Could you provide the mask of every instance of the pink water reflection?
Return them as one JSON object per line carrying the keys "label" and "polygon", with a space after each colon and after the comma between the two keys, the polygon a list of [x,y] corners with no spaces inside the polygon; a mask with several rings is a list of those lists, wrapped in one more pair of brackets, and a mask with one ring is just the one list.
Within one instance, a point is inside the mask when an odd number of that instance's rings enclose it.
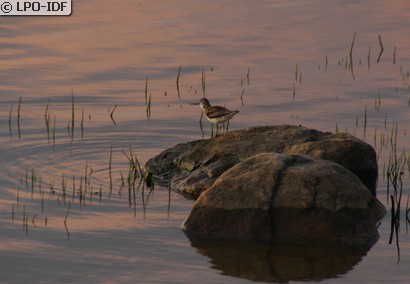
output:
{"label": "pink water reflection", "polygon": [[[113,146],[113,171],[116,196],[99,207],[81,208],[74,206],[68,220],[71,237],[92,235],[80,249],[70,247],[73,256],[80,257],[84,249],[95,262],[94,271],[109,258],[86,247],[93,245],[101,250],[103,241],[93,243],[90,239],[95,232],[113,232],[114,243],[132,239],[139,230],[175,236],[159,238],[167,251],[177,252],[183,247],[179,262],[171,262],[180,274],[190,268],[199,274],[186,275],[186,283],[199,278],[219,282],[237,282],[241,279],[225,278],[208,268],[208,259],[202,258],[188,248],[189,242],[175,230],[161,231],[166,226],[177,228],[189,210],[191,201],[172,199],[179,210],[168,219],[166,194],[148,208],[145,217],[140,203],[135,217],[125,198],[118,195],[122,175],[127,176],[127,160],[124,155],[132,147],[141,162],[178,143],[210,137],[210,125],[204,120],[204,134],[199,127],[200,108],[189,104],[203,97],[201,80],[205,74],[206,87],[205,94],[213,103],[241,111],[230,123],[231,130],[258,125],[287,123],[307,126],[324,131],[347,131],[375,146],[379,154],[380,174],[390,155],[389,147],[380,146],[382,137],[389,142],[393,124],[398,121],[398,149],[408,152],[410,83],[407,73],[410,69],[410,19],[410,5],[404,0],[391,2],[385,1],[260,1],[251,4],[245,1],[224,2],[218,1],[121,1],[94,0],[75,2],[71,17],[2,17],[0,24],[0,146],[0,159],[3,165],[0,183],[5,189],[0,192],[0,209],[4,209],[2,233],[9,236],[2,246],[31,250],[31,258],[41,251],[55,255],[55,246],[49,246],[32,241],[40,232],[45,239],[57,236],[67,240],[63,221],[67,206],[58,206],[57,197],[46,198],[45,214],[41,215],[41,194],[36,190],[33,200],[22,182],[26,169],[35,169],[45,188],[52,179],[58,187],[63,175],[81,177],[86,163],[93,169],[93,186],[97,189],[102,185],[105,195],[109,189],[108,164],[110,150]],[[384,224],[380,246],[346,276],[348,280],[356,280],[386,263],[386,256],[395,263],[394,252],[385,240],[388,235],[388,224]],[[20,204],[26,204],[31,218],[38,213],[37,229],[30,221],[28,241],[13,240],[16,234],[25,237],[21,227],[21,206],[18,223],[11,222],[11,206],[17,204],[16,198],[18,190],[22,193]],[[156,280],[166,279],[167,269],[159,269],[169,257],[155,259],[150,253],[137,247],[133,253],[148,257],[152,273],[157,267]],[[56,142],[47,136],[44,113],[48,102],[51,120],[56,119]],[[75,133],[72,139],[66,128],[72,116],[71,99],[72,90],[75,97]],[[131,242],[126,242],[127,246],[114,246],[110,254],[116,267],[125,259],[123,255],[113,253],[114,249],[125,250]],[[148,78],[147,95],[152,97],[151,120],[146,118],[145,86]],[[356,31],[353,53],[353,73],[346,68],[351,42]],[[17,134],[17,107],[20,96],[22,100],[20,124],[21,138]],[[393,279],[397,273],[388,263],[389,271],[377,276],[381,279]],[[130,281],[134,275],[130,273],[122,278],[114,273],[105,279]],[[181,65],[180,88],[181,100],[177,96],[176,77]],[[147,248],[158,244],[145,235],[142,244]],[[380,48],[378,40],[380,34],[384,48],[380,63],[376,62]],[[408,268],[407,254],[402,252],[402,272]],[[381,176],[379,192],[384,194],[386,181]],[[408,194],[409,174],[405,172],[405,194]],[[116,104],[115,126],[109,115]],[[73,262],[78,277],[85,273]],[[13,105],[10,132],[8,121],[11,105]],[[80,129],[81,118],[84,111],[84,134]],[[180,259],[192,259],[192,267]],[[44,226],[45,215],[49,217],[48,226]],[[141,258],[132,258],[133,263],[140,263]],[[408,240],[404,237],[403,247],[408,247]],[[396,63],[392,56],[396,46]]]}

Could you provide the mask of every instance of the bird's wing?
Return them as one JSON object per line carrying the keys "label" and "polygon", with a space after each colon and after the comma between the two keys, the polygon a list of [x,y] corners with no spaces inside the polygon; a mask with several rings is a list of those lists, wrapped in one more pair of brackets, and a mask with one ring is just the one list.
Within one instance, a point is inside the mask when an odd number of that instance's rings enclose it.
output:
{"label": "bird's wing", "polygon": [[207,116],[210,118],[216,118],[227,115],[232,113],[233,111],[230,110],[224,107],[220,106],[213,106],[207,109]]}

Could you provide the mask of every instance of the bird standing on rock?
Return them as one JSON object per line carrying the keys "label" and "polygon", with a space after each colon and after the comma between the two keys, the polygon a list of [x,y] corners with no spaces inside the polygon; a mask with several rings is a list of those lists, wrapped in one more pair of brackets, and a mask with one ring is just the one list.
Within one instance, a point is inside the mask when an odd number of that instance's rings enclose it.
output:
{"label": "bird standing on rock", "polygon": [[204,98],[203,97],[200,101],[200,106],[207,119],[212,123],[214,124],[215,123],[217,127],[217,134],[218,132],[218,124],[227,122],[227,120],[229,124],[229,120],[233,118],[239,111],[238,110],[234,110],[232,111],[224,107],[220,106],[211,106],[211,105],[208,99]]}

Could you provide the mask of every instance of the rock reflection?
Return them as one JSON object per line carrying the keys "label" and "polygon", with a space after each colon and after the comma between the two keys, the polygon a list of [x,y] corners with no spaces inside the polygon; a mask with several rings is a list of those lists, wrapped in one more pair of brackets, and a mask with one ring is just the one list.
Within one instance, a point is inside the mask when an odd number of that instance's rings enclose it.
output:
{"label": "rock reflection", "polygon": [[191,245],[197,249],[199,253],[210,258],[211,267],[221,271],[225,274],[231,276],[255,281],[276,282],[281,282],[303,280],[319,281],[324,279],[333,278],[345,274],[361,261],[373,245],[369,243],[369,247],[355,248],[340,244],[319,242],[314,244],[289,244],[277,243],[273,245],[249,243],[241,241],[232,241],[200,240],[191,238]]}

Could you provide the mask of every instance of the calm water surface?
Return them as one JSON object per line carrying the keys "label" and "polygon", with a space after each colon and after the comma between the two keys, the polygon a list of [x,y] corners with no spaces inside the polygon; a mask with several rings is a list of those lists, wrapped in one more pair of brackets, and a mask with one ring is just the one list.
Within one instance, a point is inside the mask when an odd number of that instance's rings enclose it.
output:
{"label": "calm water surface", "polygon": [[[267,247],[191,243],[179,227],[190,211],[193,202],[163,187],[128,189],[128,156],[131,150],[142,164],[161,151],[178,143],[211,137],[209,124],[204,121],[204,132],[199,128],[200,109],[192,104],[205,94],[211,102],[241,111],[230,124],[230,130],[258,125],[279,124],[299,124],[324,131],[347,131],[374,146],[379,155],[379,179],[378,196],[388,209],[385,172],[391,152],[391,138],[397,126],[397,153],[410,153],[409,127],[410,123],[410,4],[406,1],[256,1],[251,4],[247,1],[125,1],[90,0],[75,1],[71,17],[0,17],[0,24],[0,230],[0,281],[7,283],[39,282],[114,283],[229,283],[305,281],[407,283],[410,278],[410,238],[403,208],[398,247],[390,242],[390,214],[386,215],[379,229],[381,238],[370,250],[359,254],[343,250],[323,251],[323,247]],[[402,208],[410,195],[409,168],[404,166]],[[349,52],[356,32],[352,55],[353,68],[350,68]],[[82,203],[72,189],[86,193]],[[150,120],[147,116],[147,101],[151,97]],[[180,66],[179,95],[176,86],[177,73]],[[74,96],[74,132],[71,123]],[[377,62],[381,50],[379,34],[384,51]]]}

